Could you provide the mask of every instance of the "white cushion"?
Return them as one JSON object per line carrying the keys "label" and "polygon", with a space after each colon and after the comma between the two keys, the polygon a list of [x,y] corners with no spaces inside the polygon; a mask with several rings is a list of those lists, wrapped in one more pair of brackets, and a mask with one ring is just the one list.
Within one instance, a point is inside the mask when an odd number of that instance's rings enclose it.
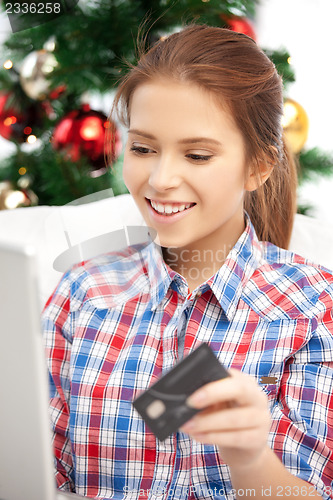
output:
{"label": "white cushion", "polygon": [[333,271],[333,225],[325,223],[318,219],[300,214],[296,214],[289,249],[294,252],[313,261],[314,263],[319,264]]}
{"label": "white cushion", "polygon": [[[148,236],[144,221],[131,195],[126,194],[81,205],[67,205],[62,207],[50,206],[42,206],[4,211],[0,211],[0,239],[18,243],[27,243],[35,245],[39,277],[40,303],[41,309],[59,281],[63,272],[76,262],[90,258],[101,253],[118,249],[128,244],[138,243],[145,240]],[[291,250],[313,261],[333,270],[333,227],[322,223],[316,219],[297,214],[295,220],[290,247]]]}

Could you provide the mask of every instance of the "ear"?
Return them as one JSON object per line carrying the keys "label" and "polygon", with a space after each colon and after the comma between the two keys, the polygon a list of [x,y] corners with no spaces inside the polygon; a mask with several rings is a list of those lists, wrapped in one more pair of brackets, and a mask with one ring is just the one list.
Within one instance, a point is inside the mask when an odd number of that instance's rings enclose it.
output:
{"label": "ear", "polygon": [[261,161],[256,168],[252,165],[249,170],[248,176],[245,183],[245,191],[254,191],[259,188],[263,184],[264,184],[271,174],[275,166],[265,161]]}

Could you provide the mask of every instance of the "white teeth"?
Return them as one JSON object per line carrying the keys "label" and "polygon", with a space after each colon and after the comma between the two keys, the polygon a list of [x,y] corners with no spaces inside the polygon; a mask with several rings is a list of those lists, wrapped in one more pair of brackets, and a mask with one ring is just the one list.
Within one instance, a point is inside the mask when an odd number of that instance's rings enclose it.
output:
{"label": "white teeth", "polygon": [[183,211],[188,208],[191,207],[191,203],[185,205],[185,204],[174,206],[170,204],[161,204],[156,202],[152,200],[150,200],[150,202],[153,208],[158,212],[162,214],[170,214],[177,213]]}

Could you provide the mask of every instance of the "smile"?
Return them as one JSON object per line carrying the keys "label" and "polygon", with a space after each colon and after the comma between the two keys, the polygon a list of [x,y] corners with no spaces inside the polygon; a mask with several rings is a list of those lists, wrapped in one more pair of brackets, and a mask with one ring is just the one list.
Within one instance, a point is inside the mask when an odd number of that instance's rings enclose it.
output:
{"label": "smile", "polygon": [[159,214],[168,215],[172,215],[175,213],[182,212],[194,205],[194,203],[182,204],[163,204],[159,202],[157,202],[153,200],[149,200],[151,205],[155,211],[159,213]]}
{"label": "smile", "polygon": [[151,213],[154,219],[161,222],[165,222],[173,220],[177,220],[181,217],[186,214],[186,212],[196,205],[196,203],[185,203],[177,202],[164,203],[146,198],[147,203]]}

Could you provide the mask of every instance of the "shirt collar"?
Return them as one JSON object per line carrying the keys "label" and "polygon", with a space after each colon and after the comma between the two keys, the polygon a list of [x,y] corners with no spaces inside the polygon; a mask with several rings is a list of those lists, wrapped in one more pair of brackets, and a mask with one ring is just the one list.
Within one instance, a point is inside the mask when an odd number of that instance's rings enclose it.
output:
{"label": "shirt collar", "polygon": [[147,264],[147,268],[145,270],[148,276],[152,306],[152,310],[155,310],[165,296],[172,281],[177,273],[171,270],[164,262],[162,252],[162,248],[154,242],[152,242],[143,249],[143,256],[144,260]]}
{"label": "shirt collar", "polygon": [[[229,321],[232,320],[237,308],[243,289],[245,285],[259,265],[262,258],[262,248],[256,234],[253,226],[247,214],[245,212],[246,228],[233,248],[229,253],[226,260],[221,267],[202,287],[206,289],[209,286],[220,304]],[[174,271],[164,262],[161,247],[152,242],[144,248],[144,259],[147,263],[147,272],[150,285],[150,291],[152,303],[152,310],[155,310],[165,296],[172,282],[176,283],[178,289],[183,296],[186,296],[188,291],[184,278]]]}
{"label": "shirt collar", "polygon": [[235,245],[229,253],[226,260],[216,274],[210,278],[207,282],[211,288],[227,317],[230,322],[235,314],[245,285],[259,266],[263,256],[263,250],[255,232],[255,230],[247,214],[245,214],[246,220],[246,228]]}

